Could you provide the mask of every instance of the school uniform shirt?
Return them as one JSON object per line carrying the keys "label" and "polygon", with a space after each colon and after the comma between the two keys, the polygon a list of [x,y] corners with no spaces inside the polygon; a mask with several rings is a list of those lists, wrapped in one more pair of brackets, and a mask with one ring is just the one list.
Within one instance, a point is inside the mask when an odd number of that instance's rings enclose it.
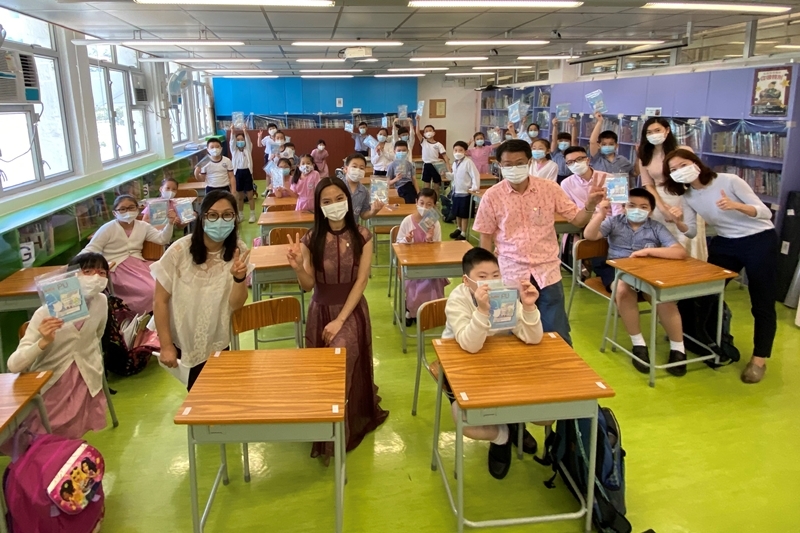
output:
{"label": "school uniform shirt", "polygon": [[[410,243],[414,241],[406,241],[407,235],[414,232],[416,226],[413,219],[413,215],[409,215],[404,218],[400,225],[396,241],[398,243]],[[441,242],[442,238],[440,223],[437,221],[434,226],[432,242]]]}
{"label": "school uniform shirt", "polygon": [[[591,179],[587,181],[583,179],[578,175],[572,174],[562,181],[560,186],[571,200],[581,209],[585,208],[589,195],[593,180],[597,179],[601,180],[602,185],[605,186],[605,182],[610,176],[609,174],[593,169],[593,174]],[[624,211],[622,204],[615,203],[611,205],[611,214],[617,214]]]}
{"label": "school uniform shirt", "polygon": [[397,189],[407,184],[411,183],[416,174],[416,166],[410,161],[408,159],[402,160],[395,159],[387,168],[387,179],[391,180],[399,175],[403,176],[393,185]]}
{"label": "school uniform shirt", "polygon": [[[467,285],[461,284],[453,289],[446,302],[446,325],[442,335],[442,339],[455,339],[461,348],[470,353],[478,353],[485,343],[486,337],[496,334],[490,330],[491,326],[489,317],[479,312],[472,293]],[[527,344],[537,344],[541,341],[543,334],[543,329],[538,308],[532,311],[523,311],[521,302],[518,302],[516,311],[517,317],[517,324],[510,332]]]}
{"label": "school uniform shirt", "polygon": [[648,217],[636,230],[631,226],[626,214],[618,214],[607,218],[601,223],[600,230],[601,235],[608,239],[609,246],[608,259],[625,258],[630,257],[633,252],[646,248],[655,248],[670,247],[678,242],[664,225]]}
{"label": "school uniform shirt", "polygon": [[467,155],[473,160],[479,171],[479,173],[486,174],[490,173],[490,166],[489,159],[495,149],[495,146],[484,144],[486,145],[480,147],[474,146],[467,150]]}
{"label": "school uniform shirt", "polygon": [[233,164],[229,158],[222,156],[220,160],[218,161],[209,160],[201,165],[201,174],[205,176],[207,187],[226,187],[230,186],[230,179],[228,173],[233,171]]}
{"label": "school uniform shirt", "polygon": [[247,169],[252,173],[253,169],[252,156],[252,142],[250,139],[249,135],[245,134],[245,146],[241,151],[236,145],[236,140],[234,135],[231,136],[230,144],[231,160],[234,172],[241,169]]}
{"label": "school uniform shirt", "polygon": [[160,230],[145,222],[135,219],[130,236],[126,234],[124,229],[118,221],[112,220],[99,228],[85,248],[80,253],[87,253],[91,252],[102,254],[109,263],[117,263],[110,271],[115,272],[117,266],[129,257],[134,257],[143,261],[142,250],[145,240],[156,244],[165,245],[171,241],[174,226],[169,222]]}
{"label": "school uniform shirt", "polygon": [[477,167],[470,158],[465,157],[460,160],[453,161],[452,166],[453,179],[452,184],[454,194],[462,196],[468,195],[470,190],[480,190],[480,174]]}
{"label": "school uniform shirt", "polygon": [[529,175],[535,177],[556,182],[559,174],[558,164],[550,160],[543,159],[541,164],[535,160],[532,161],[529,167]]}
{"label": "school uniform shirt", "polygon": [[422,158],[424,163],[433,163],[440,160],[440,155],[446,153],[446,151],[442,144],[438,142],[430,142],[426,139],[421,142],[422,150]]}
{"label": "school uniform shirt", "polygon": [[[51,316],[46,306],[39,307],[34,313],[26,331],[17,348],[10,356],[7,363],[9,372],[36,372],[48,370],[53,371],[53,377],[42,387],[42,394],[52,387],[74,362],[87,386],[92,397],[96,396],[102,389],[104,367],[102,354],[101,339],[105,330],[108,314],[107,297],[101,293],[87,300],[89,315],[82,321],[65,322],[55,334],[54,341],[43,350],[39,348],[38,342],[42,337],[39,331],[42,321]],[[75,325],[80,323],[80,329]]]}
{"label": "school uniform shirt", "polygon": [[557,165],[558,169],[558,176],[567,176],[571,174],[566,164],[566,161],[562,152],[557,150],[557,151],[551,153],[551,161]]}
{"label": "school uniform shirt", "polygon": [[262,138],[261,144],[265,149],[265,157],[268,158],[272,153],[272,146],[276,144],[272,137],[268,136]]}
{"label": "school uniform shirt", "polygon": [[527,189],[521,193],[515,191],[507,181],[503,180],[486,191],[479,205],[473,228],[476,232],[492,235],[496,245],[500,268],[505,282],[512,286],[533,276],[540,288],[544,288],[560,281],[560,252],[555,230],[555,213],[570,221],[579,214],[579,209],[556,183],[547,180],[529,179]]}
{"label": "school uniform shirt", "polygon": [[[697,215],[701,216],[706,223],[714,227],[718,236],[726,238],[742,238],[775,228],[771,220],[771,211],[758,197],[747,183],[737,175],[725,173],[720,173],[704,189],[694,189],[689,187],[682,197],[682,204],[684,215],[684,222],[688,226],[687,237],[694,237],[697,233]],[[715,204],[720,199],[723,190],[730,200],[746,204],[756,208],[756,216],[752,217],[735,210],[722,210]]]}
{"label": "school uniform shirt", "polygon": [[296,206],[297,211],[314,211],[315,189],[320,180],[320,173],[313,169],[309,174],[301,174],[299,180],[295,183],[290,183],[290,189],[298,195]]}
{"label": "school uniform shirt", "polygon": [[385,142],[379,153],[377,149],[370,149],[370,159],[374,170],[379,171],[386,171],[389,165],[394,161],[395,157],[393,146],[389,142]]}
{"label": "school uniform shirt", "polygon": [[[408,139],[406,142],[408,146],[409,158],[415,142],[415,136],[412,131],[408,135]],[[396,129],[393,130],[392,137],[392,144],[394,145],[397,141],[402,140]]]}
{"label": "school uniform shirt", "polygon": [[356,133],[352,133],[351,135],[355,142],[354,150],[357,152],[364,151],[368,151],[369,147],[363,143],[369,135],[368,133],[364,134]]}
{"label": "school uniform shirt", "polygon": [[352,206],[354,215],[358,218],[365,212],[369,211],[371,209],[369,192],[363,184],[358,183],[355,192],[351,192]]}
{"label": "school uniform shirt", "polygon": [[633,169],[633,165],[626,157],[616,154],[613,161],[609,160],[606,156],[599,152],[590,158],[590,164],[593,169],[612,174],[622,174],[629,175]]}

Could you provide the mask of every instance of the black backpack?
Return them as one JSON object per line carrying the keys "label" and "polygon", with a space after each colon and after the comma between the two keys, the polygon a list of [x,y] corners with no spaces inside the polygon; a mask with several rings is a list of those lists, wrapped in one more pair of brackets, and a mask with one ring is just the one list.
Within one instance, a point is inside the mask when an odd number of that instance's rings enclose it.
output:
{"label": "black backpack", "polygon": [[[683,326],[685,348],[698,356],[710,355],[708,350],[695,341],[703,342],[716,354],[720,356],[720,362],[718,366],[713,360],[709,360],[705,363],[712,367],[727,365],[740,360],[740,353],[734,344],[734,338],[731,333],[732,312],[727,303],[723,302],[723,317],[721,345],[717,347],[716,340],[718,301],[716,297],[702,297],[678,301],[678,307]],[[703,325],[700,317],[709,316]],[[706,306],[711,306],[710,313]]]}
{"label": "black backpack", "polygon": [[555,478],[559,473],[578,502],[584,502],[588,483],[594,483],[593,523],[600,533],[631,533],[632,527],[626,518],[625,493],[625,474],[624,459],[626,454],[622,447],[620,427],[612,411],[608,408],[599,408],[595,473],[590,476],[588,471],[589,459],[589,442],[591,434],[591,419],[561,420],[557,422],[555,431],[550,432],[545,441],[544,455],[542,459],[534,458],[541,464],[553,467],[554,474],[544,485],[549,488],[555,488]]}

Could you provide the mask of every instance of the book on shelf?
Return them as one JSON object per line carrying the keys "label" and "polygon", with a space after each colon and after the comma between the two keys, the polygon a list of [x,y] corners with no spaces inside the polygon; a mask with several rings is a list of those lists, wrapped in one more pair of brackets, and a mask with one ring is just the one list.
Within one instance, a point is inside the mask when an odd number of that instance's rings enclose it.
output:
{"label": "book on shelf", "polygon": [[83,319],[89,316],[89,310],[78,277],[78,270],[69,271],[65,268],[54,272],[35,277],[34,281],[42,303],[48,310],[50,316],[61,319],[67,322]]}
{"label": "book on shelf", "polygon": [[737,175],[748,183],[755,193],[772,197],[778,197],[780,191],[781,173],[764,169],[743,167],[732,165],[722,165],[714,167],[713,171],[717,172],[733,174]]}
{"label": "book on shelf", "polygon": [[543,129],[548,128],[551,120],[549,111],[542,110],[537,113],[535,122]]}
{"label": "book on shelf", "polygon": [[52,223],[48,220],[42,220],[23,227],[18,230],[20,241],[33,242],[35,249],[37,255],[49,256],[55,254],[55,248],[54,231]]}
{"label": "book on shelf", "polygon": [[749,133],[732,131],[712,133],[712,142],[711,149],[713,153],[723,154],[727,153],[732,154],[751,155],[759,157],[783,159],[787,136],[769,132],[753,132]]}

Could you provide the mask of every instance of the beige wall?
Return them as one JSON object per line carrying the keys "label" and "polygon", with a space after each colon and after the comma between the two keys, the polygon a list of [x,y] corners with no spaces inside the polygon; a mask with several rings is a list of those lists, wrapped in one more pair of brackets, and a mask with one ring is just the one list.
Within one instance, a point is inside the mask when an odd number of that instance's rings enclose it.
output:
{"label": "beige wall", "polygon": [[[480,97],[480,93],[474,90],[477,85],[477,78],[447,78],[442,75],[427,73],[425,77],[419,78],[418,87],[418,96],[420,100],[424,99],[426,103],[424,117],[420,124],[422,128],[428,123],[439,129],[446,129],[449,146],[446,147],[449,153],[454,142],[460,139],[468,142],[477,130]],[[445,119],[429,119],[429,103],[430,99],[445,99],[447,107]]]}

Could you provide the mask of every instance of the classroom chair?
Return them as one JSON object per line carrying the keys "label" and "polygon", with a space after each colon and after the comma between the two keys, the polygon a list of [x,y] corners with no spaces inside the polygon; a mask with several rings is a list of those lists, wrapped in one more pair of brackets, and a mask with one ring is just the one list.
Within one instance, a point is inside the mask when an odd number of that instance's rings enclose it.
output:
{"label": "classroom chair", "polygon": [[[297,347],[302,349],[304,344],[303,339],[301,321],[301,310],[299,302],[293,297],[285,297],[269,300],[264,300],[246,305],[234,312],[231,317],[230,329],[231,333],[231,350],[240,350],[239,334],[249,331],[253,331],[255,349],[258,349],[259,340],[257,333],[259,329],[288,323],[295,323],[295,332],[294,337],[283,337],[270,339],[273,341],[294,339]],[[248,444],[243,442],[242,447],[245,483],[250,481],[249,458]]]}
{"label": "classroom chair", "polygon": [[389,253],[390,261],[389,266],[390,270],[388,284],[389,285],[387,297],[391,297],[393,284],[397,286],[398,273],[397,272],[398,268],[396,264],[397,261],[392,244],[396,242],[399,231],[399,226],[393,226],[390,231],[390,244]]}
{"label": "classroom chair", "polygon": [[308,228],[292,227],[281,227],[272,229],[269,234],[267,244],[272,245],[278,245],[289,244],[288,236],[294,240],[297,235],[302,239],[309,230]]}
{"label": "classroom chair", "polygon": [[143,259],[150,261],[159,261],[165,251],[165,246],[148,241],[145,241],[142,250],[142,255]]}
{"label": "classroom chair", "polygon": [[[113,427],[115,428],[119,426],[119,422],[115,410],[112,400],[106,377],[106,373],[104,368],[103,373],[103,391],[106,398],[109,411],[112,421]],[[20,327],[18,331],[18,335],[20,339],[23,337],[26,332],[30,322],[25,322]]]}
{"label": "classroom chair", "polygon": [[567,316],[569,317],[575,293],[578,286],[589,289],[592,292],[608,300],[610,299],[611,293],[605,289],[600,276],[592,276],[586,279],[585,281],[581,280],[581,265],[583,260],[597,258],[606,258],[608,251],[608,243],[606,239],[602,239],[597,241],[593,241],[586,239],[577,239],[573,245],[572,262],[572,280],[569,301],[567,307]]}
{"label": "classroom chair", "polygon": [[427,302],[420,306],[417,315],[417,362],[414,395],[411,414],[416,417],[416,412],[418,399],[421,371],[423,365],[434,379],[438,379],[432,370],[426,356],[426,345],[425,338],[431,336],[424,333],[435,328],[443,328],[446,323],[445,307],[447,302],[447,297]]}
{"label": "classroom chair", "polygon": [[271,206],[267,206],[265,212],[271,212],[290,211],[294,211],[296,210],[294,205],[275,205]]}

